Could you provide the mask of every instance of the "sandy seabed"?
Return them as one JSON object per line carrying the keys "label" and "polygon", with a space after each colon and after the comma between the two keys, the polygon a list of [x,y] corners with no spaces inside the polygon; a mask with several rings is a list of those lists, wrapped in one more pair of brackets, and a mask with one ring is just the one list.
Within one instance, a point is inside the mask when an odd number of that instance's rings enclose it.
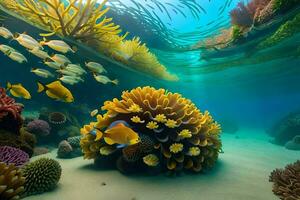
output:
{"label": "sandy seabed", "polygon": [[[157,176],[126,176],[115,170],[104,170],[93,168],[93,161],[89,160],[85,160],[81,157],[73,159],[58,159],[62,166],[63,172],[58,188],[50,192],[25,198],[25,200],[274,200],[279,199],[272,192],[272,184],[268,182],[270,172],[274,169],[283,167],[287,164],[295,161],[300,158],[300,152],[287,150],[283,147],[269,143],[270,138],[262,131],[252,130],[242,130],[233,135],[225,133],[222,135],[224,154],[221,154],[218,162],[215,168],[207,174],[191,175],[186,175],[171,178],[163,175]],[[42,156],[56,158],[56,151]]]}

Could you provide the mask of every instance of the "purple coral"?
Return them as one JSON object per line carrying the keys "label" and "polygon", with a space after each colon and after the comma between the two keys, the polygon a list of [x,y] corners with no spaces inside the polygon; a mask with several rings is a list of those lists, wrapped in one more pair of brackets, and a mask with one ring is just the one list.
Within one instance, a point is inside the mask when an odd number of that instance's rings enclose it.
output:
{"label": "purple coral", "polygon": [[46,136],[50,134],[50,131],[51,129],[48,123],[49,122],[47,122],[43,120],[36,119],[28,123],[27,128],[27,130],[31,133],[35,134],[36,135],[42,136]]}
{"label": "purple coral", "polygon": [[18,167],[20,167],[22,166],[29,161],[29,155],[25,152],[19,149],[13,147],[7,146],[1,146],[0,149],[0,162],[3,162],[7,164],[13,164]]}

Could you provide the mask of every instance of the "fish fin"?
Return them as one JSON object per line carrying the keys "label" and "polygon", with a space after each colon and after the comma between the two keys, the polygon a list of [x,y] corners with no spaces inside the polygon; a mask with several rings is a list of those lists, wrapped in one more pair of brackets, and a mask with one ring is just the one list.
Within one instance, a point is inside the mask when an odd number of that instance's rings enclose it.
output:
{"label": "fish fin", "polygon": [[46,93],[49,97],[55,99],[59,100],[59,98],[48,90],[47,89]]}
{"label": "fish fin", "polygon": [[56,34],[55,30],[54,32],[46,33],[42,33],[38,34],[42,37],[43,37],[43,42],[42,40],[43,44],[45,42],[44,38],[47,37],[48,37],[52,36]]}
{"label": "fish fin", "polygon": [[113,84],[118,85],[119,83],[118,79],[116,79],[112,81]]}
{"label": "fish fin", "polygon": [[109,145],[112,145],[116,143],[111,139],[107,137],[104,137],[104,141]]}
{"label": "fish fin", "polygon": [[9,82],[7,82],[7,88],[8,92],[12,87],[12,84]]}
{"label": "fish fin", "polygon": [[122,144],[120,144],[116,146],[118,149],[126,147],[128,145]]}
{"label": "fish fin", "polygon": [[15,97],[22,97],[13,90],[10,90],[11,95],[13,95]]}
{"label": "fish fin", "polygon": [[38,93],[40,93],[46,89],[46,86],[42,84],[42,83],[38,81],[37,83],[38,85]]}

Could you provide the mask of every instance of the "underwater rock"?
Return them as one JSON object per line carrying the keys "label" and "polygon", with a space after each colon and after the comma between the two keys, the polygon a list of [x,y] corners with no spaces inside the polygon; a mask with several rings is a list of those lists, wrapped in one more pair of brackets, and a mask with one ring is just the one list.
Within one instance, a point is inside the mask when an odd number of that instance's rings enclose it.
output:
{"label": "underwater rock", "polygon": [[290,150],[296,150],[300,151],[300,135],[295,136],[291,141],[289,141],[285,144],[285,148],[289,149]]}
{"label": "underwater rock", "polygon": [[43,120],[36,119],[32,121],[27,124],[26,128],[29,132],[41,137],[49,135],[50,133],[51,128],[50,127],[48,123],[49,122],[47,122]]}
{"label": "underwater rock", "polygon": [[295,136],[299,135],[300,131],[300,112],[295,112],[287,115],[282,118],[271,127],[268,131],[271,136],[274,137],[274,143],[280,145],[285,145],[288,141],[292,140]]}
{"label": "underwater rock", "polygon": [[15,100],[7,95],[4,88],[0,88],[0,125],[1,129],[5,130],[18,134],[23,122],[21,115],[21,113],[23,109],[23,105],[16,103]]}
{"label": "underwater rock", "polygon": [[3,200],[16,200],[21,198],[20,196],[24,190],[24,186],[25,180],[21,171],[22,170],[18,168],[12,164],[8,165],[6,163],[0,162],[0,199]]}
{"label": "underwater rock", "polygon": [[[90,159],[99,159],[99,157],[111,156],[111,154],[101,154],[104,147],[110,147],[118,152],[121,150],[121,154],[117,160],[113,160],[117,165],[118,169],[123,172],[142,171],[150,167],[146,164],[154,165],[152,161],[159,165],[159,171],[168,171],[172,173],[177,173],[181,171],[187,171],[200,172],[212,168],[217,160],[221,148],[220,131],[221,133],[220,125],[214,121],[208,111],[202,113],[190,100],[183,98],[180,94],[168,92],[163,89],[157,89],[150,87],[139,87],[130,91],[123,91],[121,100],[106,101],[101,109],[107,111],[104,115],[97,115],[97,121],[84,126],[81,130],[82,138],[80,143],[85,158]],[[103,138],[103,133],[99,134],[99,130],[108,131],[111,126],[119,122],[124,122],[122,126],[116,128],[127,126],[126,130],[130,130],[138,134],[140,141],[136,144],[117,148],[115,144],[109,144]],[[147,157],[147,162],[143,162],[143,157],[152,153],[151,157]],[[95,135],[95,127],[98,131]],[[160,158],[156,161],[154,158]],[[126,132],[121,133],[126,135]]]}
{"label": "underwater rock", "polygon": [[284,169],[275,169],[273,172],[272,171],[268,181],[273,182],[273,193],[281,199],[288,200],[296,200],[300,199],[300,160],[299,160],[295,162],[295,163],[287,165]]}
{"label": "underwater rock", "polygon": [[36,156],[37,156],[49,153],[50,151],[48,148],[44,147],[35,147],[34,150],[33,157]]}
{"label": "underwater rock", "polygon": [[23,173],[25,178],[25,194],[28,195],[38,194],[46,192],[54,189],[59,181],[61,176],[62,170],[60,165],[56,160],[47,158],[41,158],[37,160],[32,162],[31,162],[23,167],[22,170]]}
{"label": "underwater rock", "polygon": [[65,140],[64,140],[60,142],[58,146],[58,149],[57,154],[58,158],[70,158],[73,151],[73,149],[71,145]]}
{"label": "underwater rock", "polygon": [[0,130],[0,146],[9,146],[20,149],[28,154],[30,158],[33,154],[33,149],[35,145],[36,141],[35,137],[34,135],[24,131],[22,131],[20,135],[16,135],[13,133],[8,132],[4,130]]}
{"label": "underwater rock", "polygon": [[0,162],[3,162],[7,164],[7,165],[12,164],[14,164],[16,167],[20,167],[27,163],[29,160],[29,155],[25,152],[19,149],[13,147],[5,146],[1,146],[0,149]]}

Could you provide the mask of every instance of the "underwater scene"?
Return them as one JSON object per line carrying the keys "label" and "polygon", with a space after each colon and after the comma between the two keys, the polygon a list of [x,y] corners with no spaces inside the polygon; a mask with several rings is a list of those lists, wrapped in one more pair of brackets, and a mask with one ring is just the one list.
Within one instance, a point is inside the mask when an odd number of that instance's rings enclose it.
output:
{"label": "underwater scene", "polygon": [[300,0],[0,0],[0,200],[108,200],[286,200],[300,200]]}

